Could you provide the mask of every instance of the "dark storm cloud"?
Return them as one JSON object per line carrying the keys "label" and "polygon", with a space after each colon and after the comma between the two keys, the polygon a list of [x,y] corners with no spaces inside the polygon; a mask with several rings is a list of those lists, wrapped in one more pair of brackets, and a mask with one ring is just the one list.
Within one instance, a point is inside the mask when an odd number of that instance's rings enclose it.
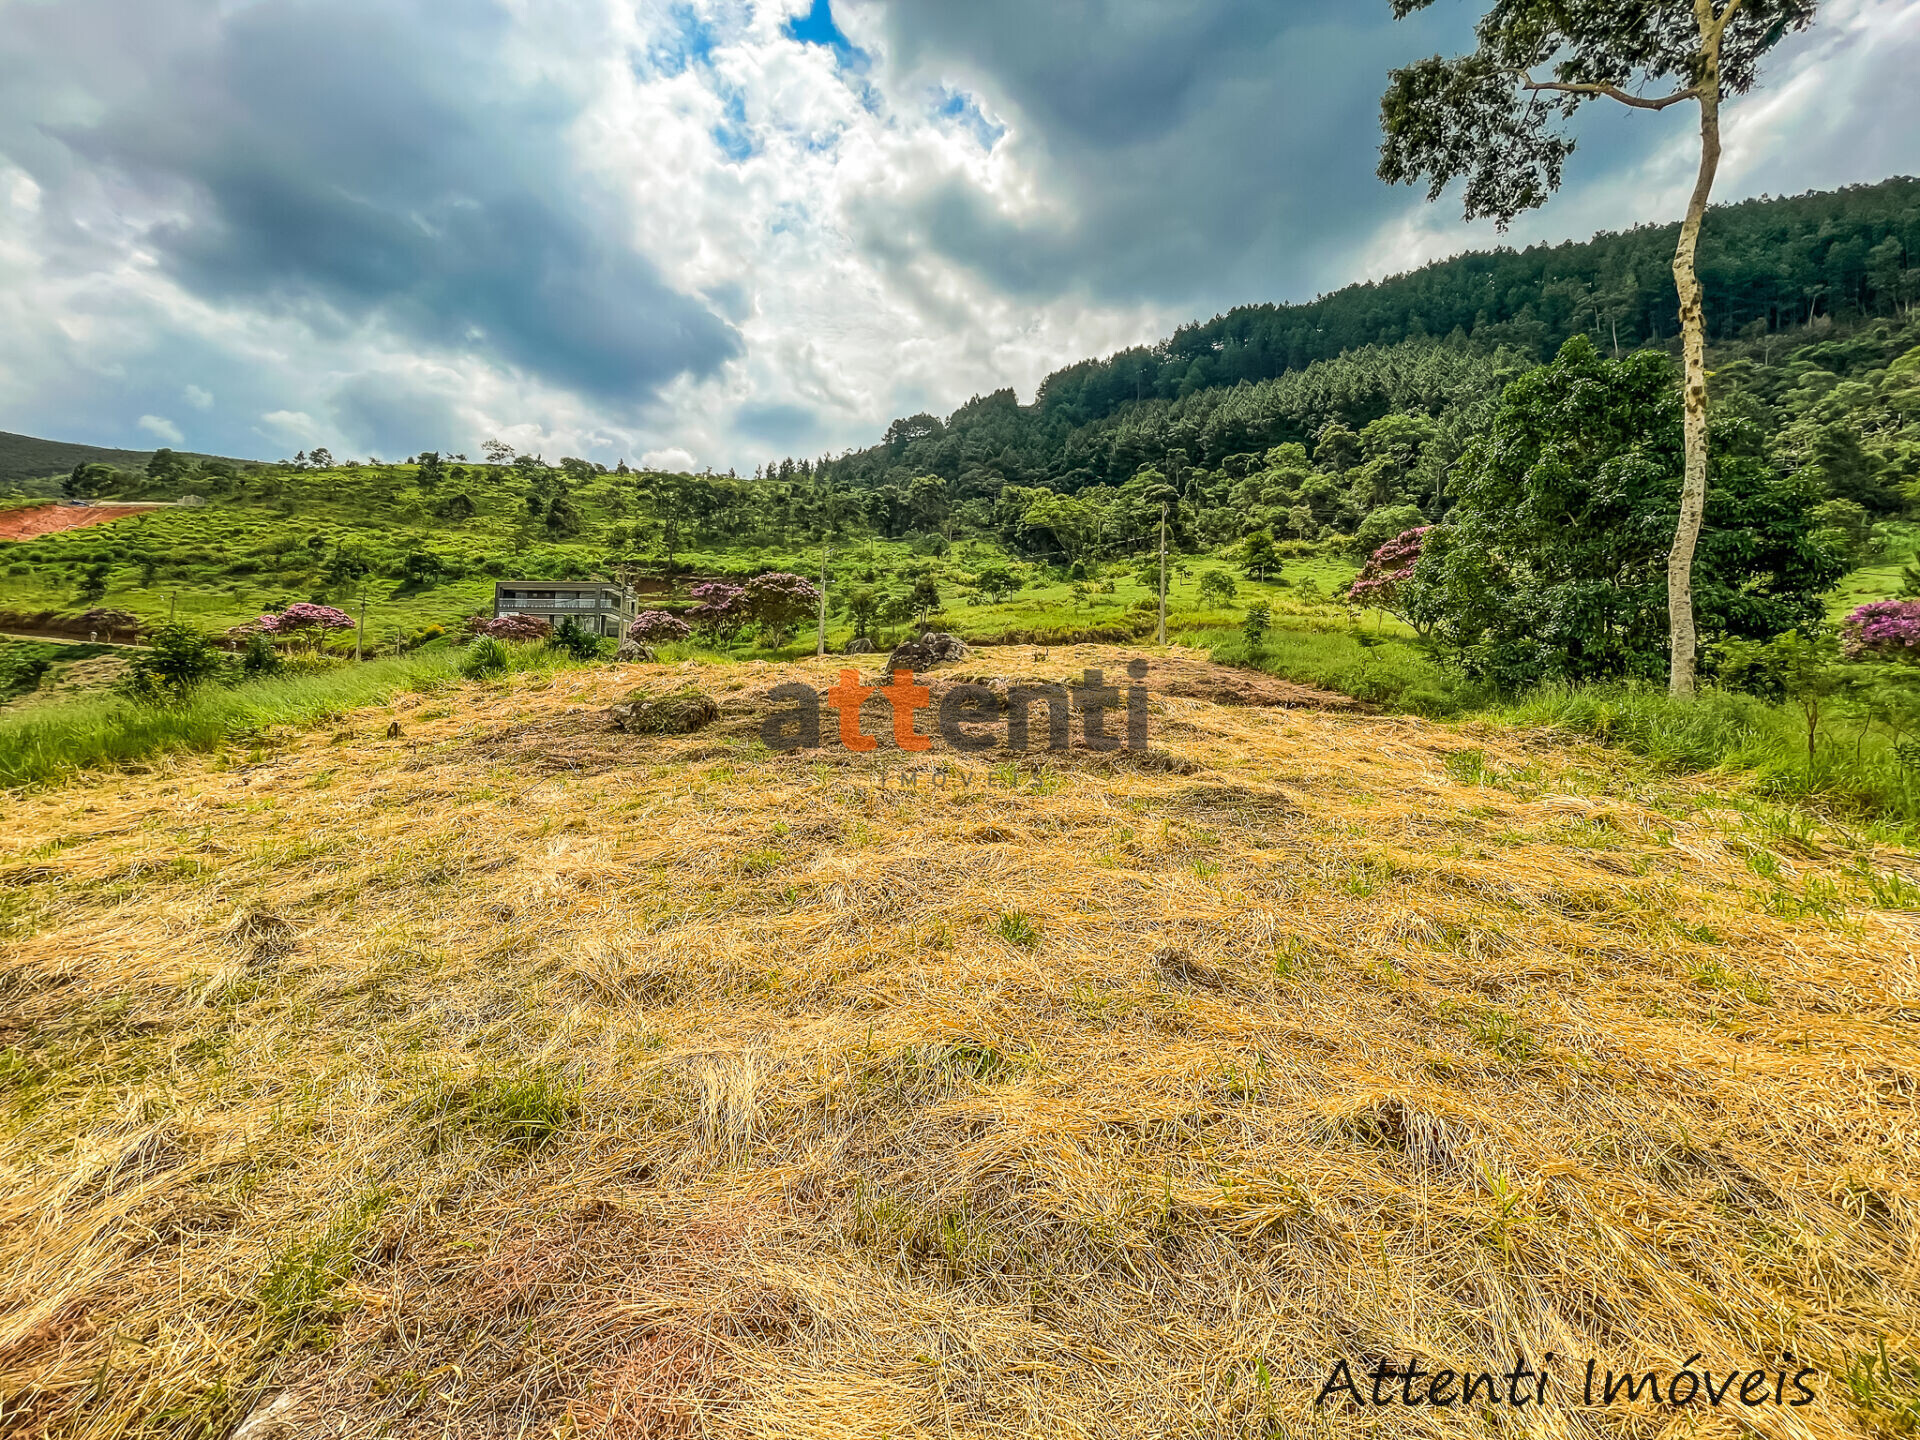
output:
{"label": "dark storm cloud", "polygon": [[[1377,180],[1378,101],[1391,68],[1442,50],[1471,48],[1470,14],[1448,6],[1396,23],[1385,0],[1076,0],[1036,7],[1018,0],[885,0],[883,29],[900,75],[972,86],[1037,150],[1053,213],[1030,223],[1011,222],[977,189],[946,181],[912,191],[905,218],[884,201],[862,207],[863,239],[880,254],[931,245],[1019,294],[1036,298],[1078,288],[1100,299],[1209,307],[1270,298],[1303,298],[1352,278],[1356,249],[1417,197]],[[1604,134],[1590,136],[1581,158],[1588,176],[1628,153]]]}
{"label": "dark storm cloud", "polygon": [[436,6],[425,0],[272,0],[202,19],[203,42],[181,47],[129,87],[97,96],[98,113],[51,129],[75,153],[150,190],[171,179],[182,215],[147,234],[165,267],[193,292],[214,300],[245,300],[299,313],[323,330],[378,319],[418,343],[474,353],[609,403],[641,403],[678,374],[707,375],[741,348],[736,331],[696,298],[672,291],[649,262],[620,241],[623,226],[591,184],[575,176],[560,146],[579,99],[556,87],[536,88],[511,74],[506,19],[493,5]]}

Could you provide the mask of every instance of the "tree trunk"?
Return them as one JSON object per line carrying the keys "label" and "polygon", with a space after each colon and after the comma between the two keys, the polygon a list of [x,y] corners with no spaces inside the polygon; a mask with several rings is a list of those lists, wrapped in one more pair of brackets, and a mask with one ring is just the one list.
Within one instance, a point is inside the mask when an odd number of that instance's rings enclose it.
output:
{"label": "tree trunk", "polygon": [[1698,98],[1701,109],[1701,161],[1672,265],[1680,302],[1679,313],[1684,359],[1684,472],[1677,529],[1668,564],[1668,595],[1670,630],[1670,692],[1678,698],[1694,694],[1698,644],[1692,597],[1692,565],[1702,520],[1708,468],[1708,400],[1702,289],[1695,269],[1699,234],[1720,159],[1719,108],[1721,93],[1717,31],[1708,38]]}

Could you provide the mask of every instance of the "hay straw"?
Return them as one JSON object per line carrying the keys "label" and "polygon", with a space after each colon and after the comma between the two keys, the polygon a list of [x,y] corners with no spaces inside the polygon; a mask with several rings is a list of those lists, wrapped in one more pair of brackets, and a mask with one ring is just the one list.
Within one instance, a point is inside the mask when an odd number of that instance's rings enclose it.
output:
{"label": "hay straw", "polygon": [[[825,685],[838,664],[563,672],[360,713],[247,769],[186,762],[11,800],[1,856],[0,1430],[22,1438],[156,1436],[271,1436],[1100,1436],[1480,1433],[1476,1411],[1314,1409],[1334,1359],[1504,1372],[1517,1352],[1559,1355],[1560,1403],[1497,1418],[1516,1434],[1891,1436],[1914,1417],[1920,1244],[1916,931],[1894,855],[1691,784],[1664,784],[1612,754],[1401,719],[1215,703],[1233,678],[1188,657],[1153,721],[1174,773],[1107,756],[940,756],[972,783],[905,795],[871,784],[887,754],[774,756],[750,746],[765,690],[795,676]],[[1576,1367],[1772,1366],[1786,1349],[1816,1368],[1817,1403],[1796,1410],[1581,1405]],[[635,682],[666,689],[692,679],[716,689],[722,725],[684,738],[616,735],[603,712]],[[991,663],[1012,678],[1122,669],[1126,653],[1089,647]]]}

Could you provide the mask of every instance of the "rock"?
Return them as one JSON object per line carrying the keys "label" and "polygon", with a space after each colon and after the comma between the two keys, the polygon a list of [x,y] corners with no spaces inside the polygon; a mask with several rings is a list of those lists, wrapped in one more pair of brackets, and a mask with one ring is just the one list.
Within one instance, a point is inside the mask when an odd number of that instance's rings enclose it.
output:
{"label": "rock", "polygon": [[655,663],[657,657],[651,648],[636,638],[628,637],[621,642],[614,655],[614,661],[622,663]]}
{"label": "rock", "polygon": [[895,648],[886,664],[886,671],[905,670],[917,673],[927,670],[938,664],[949,663],[963,659],[971,652],[968,647],[954,635],[938,632],[932,632],[904,642]]}
{"label": "rock", "polygon": [[862,637],[854,639],[847,644],[843,652],[847,655],[856,655],[869,654],[875,652],[875,647],[871,639]]}
{"label": "rock", "polygon": [[663,696],[653,696],[643,692],[635,692],[625,701],[611,707],[611,716],[617,728],[629,733],[650,735],[683,734],[701,730],[719,717],[718,703],[704,693],[689,690]]}

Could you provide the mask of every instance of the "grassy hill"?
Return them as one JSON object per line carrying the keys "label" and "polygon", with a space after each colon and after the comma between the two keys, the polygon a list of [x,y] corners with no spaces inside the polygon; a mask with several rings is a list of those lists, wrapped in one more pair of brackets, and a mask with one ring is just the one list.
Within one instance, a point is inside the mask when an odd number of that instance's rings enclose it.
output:
{"label": "grassy hill", "polygon": [[[143,470],[154,452],[111,449],[0,432],[0,486],[21,494],[42,495],[58,493],[57,479],[71,472],[75,465],[98,463],[129,470]],[[198,462],[222,458],[182,451],[182,458]],[[51,480],[53,484],[34,484]]]}
{"label": "grassy hill", "polygon": [[[1552,1360],[1551,1405],[1502,1419],[1499,1405],[1421,1413],[1422,1433],[1650,1434],[1680,1422],[1652,1402],[1582,1403],[1581,1371],[1649,1373],[1808,1370],[1806,1408],[1688,1407],[1715,1434],[1746,1425],[1828,1437],[1898,1437],[1920,1424],[1919,1243],[1914,860],[1854,831],[1529,732],[1237,703],[1245,675],[1154,654],[1153,770],[1107,755],[936,754],[944,784],[879,784],[892,753],[772,755],[753,741],[776,682],[828,683],[841,662],[575,670],[403,694],[228,760],[192,760],[14,799],[0,844],[0,1261],[7,1432],[16,1436],[223,1435],[262,1405],[293,1435],[1366,1435],[1401,1418],[1314,1400],[1337,1363],[1472,1373]],[[704,686],[724,703],[714,729],[653,740],[612,732],[604,709],[632,687]],[[1124,650],[998,655],[993,674],[1041,679],[1125,665]]]}

